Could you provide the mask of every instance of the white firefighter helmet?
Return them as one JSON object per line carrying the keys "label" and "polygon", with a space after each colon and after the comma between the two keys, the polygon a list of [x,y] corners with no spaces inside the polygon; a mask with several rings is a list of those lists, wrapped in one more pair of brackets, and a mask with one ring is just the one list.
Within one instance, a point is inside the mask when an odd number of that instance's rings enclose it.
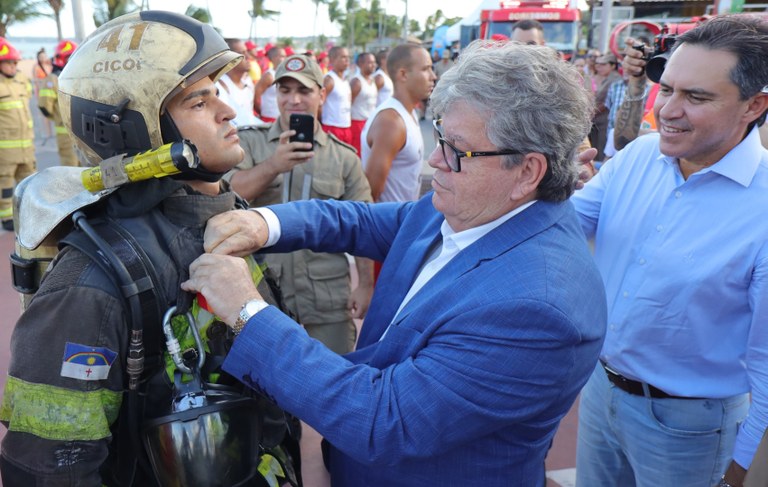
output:
{"label": "white firefighter helmet", "polygon": [[[211,77],[214,81],[239,63],[242,56],[231,51],[221,36],[209,25],[201,23],[185,15],[161,11],[145,11],[122,16],[103,25],[87,38],[72,55],[59,78],[59,100],[63,121],[73,136],[79,158],[89,165],[97,165],[104,159],[120,154],[132,155],[183,139],[165,110],[165,106],[176,93],[205,77]],[[182,179],[216,180],[220,175],[199,168],[181,175]]]}

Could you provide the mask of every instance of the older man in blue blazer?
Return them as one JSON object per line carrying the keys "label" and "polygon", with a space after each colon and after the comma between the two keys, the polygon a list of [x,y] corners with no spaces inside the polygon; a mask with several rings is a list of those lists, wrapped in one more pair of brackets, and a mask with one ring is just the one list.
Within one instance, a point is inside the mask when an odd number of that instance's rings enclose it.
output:
{"label": "older man in blue blazer", "polygon": [[[221,215],[209,221],[206,231],[206,254],[193,263],[184,289],[203,293],[215,312],[239,334],[224,366],[230,374],[265,394],[318,430],[330,445],[328,462],[334,486],[544,486],[544,459],[558,425],[595,366],[605,332],[606,312],[604,289],[568,198],[575,185],[574,151],[589,129],[590,103],[574,70],[543,47],[506,44],[472,44],[436,87],[432,100],[438,144],[428,163],[435,168],[431,192],[419,201],[405,204],[310,201]],[[271,252],[289,252],[303,247],[322,252],[347,252],[385,262],[355,352],[341,357],[310,338],[291,318],[260,300],[241,256],[265,247]]]}

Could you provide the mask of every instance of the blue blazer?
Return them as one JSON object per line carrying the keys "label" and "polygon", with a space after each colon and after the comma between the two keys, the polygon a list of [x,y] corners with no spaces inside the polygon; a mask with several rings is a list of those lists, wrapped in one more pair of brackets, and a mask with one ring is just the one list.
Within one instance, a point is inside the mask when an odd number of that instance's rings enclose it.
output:
{"label": "blue blazer", "polygon": [[272,207],[281,222],[282,238],[270,251],[287,251],[304,248],[325,252],[346,252],[384,261],[356,351],[340,357],[306,335],[293,321],[272,306],[255,315],[239,336],[225,362],[225,370],[275,399],[279,405],[315,427],[330,444],[329,461],[333,486],[544,486],[544,460],[558,425],[595,366],[606,328],[605,291],[570,203],[537,202],[459,253],[414,296],[395,319],[395,314],[432,245],[438,241],[443,217],[432,206],[430,194],[417,202],[404,204],[307,201]]}

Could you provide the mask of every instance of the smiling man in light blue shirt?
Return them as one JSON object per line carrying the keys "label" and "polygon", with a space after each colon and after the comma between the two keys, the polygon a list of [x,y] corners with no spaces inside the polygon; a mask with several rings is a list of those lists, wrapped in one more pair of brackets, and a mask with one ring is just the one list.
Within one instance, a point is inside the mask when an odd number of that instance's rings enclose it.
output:
{"label": "smiling man in light blue shirt", "polygon": [[768,24],[759,20],[739,16],[713,19],[678,38],[675,51],[667,63],[654,109],[660,133],[642,137],[617,154],[585,188],[572,198],[586,234],[595,240],[595,258],[606,286],[609,311],[608,330],[599,365],[582,393],[577,461],[577,485],[666,486],[740,486],[768,421],[768,222],[768,152],[761,145],[756,125],[766,119],[768,74]]}

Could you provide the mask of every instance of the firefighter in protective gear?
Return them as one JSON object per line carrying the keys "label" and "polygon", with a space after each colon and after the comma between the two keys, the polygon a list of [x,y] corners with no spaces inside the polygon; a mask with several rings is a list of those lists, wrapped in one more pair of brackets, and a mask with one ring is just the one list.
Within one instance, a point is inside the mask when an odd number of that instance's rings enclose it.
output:
{"label": "firefighter in protective gear", "polygon": [[77,47],[75,41],[63,40],[56,47],[52,64],[54,70],[44,79],[42,88],[38,91],[38,106],[44,116],[54,122],[57,144],[61,166],[77,166],[78,162],[73,149],[73,144],[69,132],[63,123],[58,104],[58,78],[66,63]]}
{"label": "firefighter in protective gear", "polygon": [[3,228],[9,231],[13,229],[13,217],[12,200],[14,188],[17,183],[35,171],[35,165],[33,121],[29,106],[32,89],[30,81],[21,73],[17,72],[17,64],[21,57],[20,52],[4,38],[0,37],[0,98],[0,220]]}
{"label": "firefighter in protective gear", "polygon": [[[131,155],[185,139],[196,147],[200,164],[176,175],[125,184],[84,210],[91,222],[105,222],[127,241],[135,241],[134,253],[149,270],[129,288],[104,266],[104,259],[93,259],[77,245],[68,244],[55,258],[13,332],[8,378],[0,407],[0,420],[9,428],[0,448],[0,471],[4,485],[249,485],[277,487],[281,481],[297,485],[289,452],[298,445],[289,435],[284,413],[219,368],[235,336],[205,308],[205,301],[180,290],[191,262],[202,253],[205,222],[218,213],[248,206],[219,179],[244,156],[232,120],[236,113],[216,96],[215,81],[242,60],[212,27],[183,15],[158,11],[145,11],[120,17],[101,26],[78,47],[59,77],[59,101],[65,126],[71,130],[79,160],[107,169],[119,154]],[[154,305],[135,309],[126,303],[135,294],[152,297]],[[264,290],[264,267],[248,256],[254,280]],[[30,195],[42,172],[24,182],[24,192]],[[135,374],[135,354],[143,353],[144,369]],[[74,231],[62,241],[66,243],[84,232]],[[126,254],[114,252],[128,266]],[[135,327],[136,316],[148,317]],[[49,170],[66,171],[73,168],[54,167]]]}

